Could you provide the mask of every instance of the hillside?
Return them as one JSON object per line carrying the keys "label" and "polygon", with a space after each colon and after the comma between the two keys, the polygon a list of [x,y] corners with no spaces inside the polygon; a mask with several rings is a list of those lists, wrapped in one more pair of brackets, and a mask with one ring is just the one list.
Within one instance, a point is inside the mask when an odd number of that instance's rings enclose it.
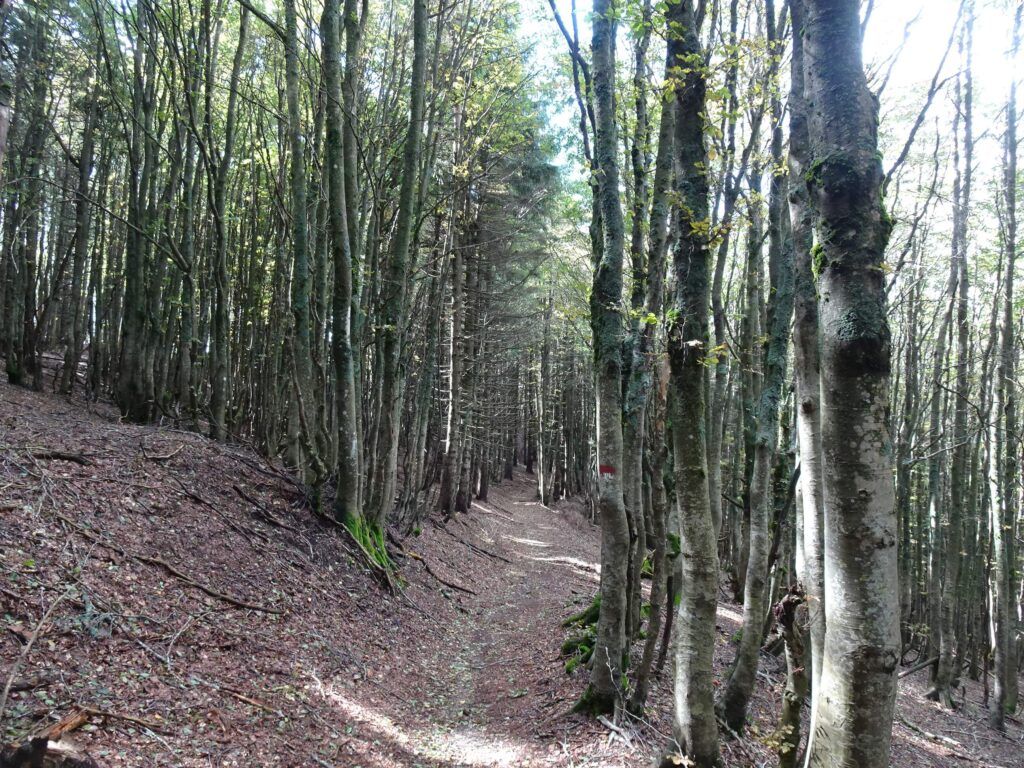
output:
{"label": "hillside", "polygon": [[[287,476],[243,447],[218,444],[191,432],[122,424],[112,409],[0,385],[0,622],[0,684],[12,683],[1,724],[7,742],[54,727],[101,766],[646,766],[670,729],[670,701],[657,682],[650,719],[614,730],[567,712],[583,687],[582,673],[566,676],[559,658],[563,617],[590,599],[598,584],[599,533],[571,501],[555,511],[535,503],[533,481],[525,475],[491,488],[490,501],[444,525],[432,520],[419,535],[394,545],[405,588],[393,594],[373,577],[341,530],[312,516],[299,489]],[[921,698],[914,675],[904,681],[895,763],[900,766],[1017,765],[1024,732],[1015,720],[1005,738],[986,730],[972,689],[965,714],[944,715]],[[722,747],[730,765],[774,764],[768,745],[783,676],[777,660],[766,658],[751,737]],[[726,664],[740,614],[724,603],[719,611],[719,664]],[[906,722],[951,741],[928,738]]]}

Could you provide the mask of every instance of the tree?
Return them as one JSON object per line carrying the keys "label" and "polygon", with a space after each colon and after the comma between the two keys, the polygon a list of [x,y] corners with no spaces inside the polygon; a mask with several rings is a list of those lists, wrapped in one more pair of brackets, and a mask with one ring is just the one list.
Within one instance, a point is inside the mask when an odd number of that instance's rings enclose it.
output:
{"label": "tree", "polygon": [[818,216],[816,257],[820,311],[826,630],[817,709],[817,726],[809,759],[812,766],[888,766],[896,686],[895,671],[900,655],[896,544],[897,540],[891,447],[886,416],[891,355],[882,263],[892,226],[881,197],[883,173],[877,150],[877,104],[868,88],[862,64],[859,3],[854,0],[808,0],[805,26],[793,32],[803,36],[811,163],[805,175]]}
{"label": "tree", "polygon": [[[719,765],[720,759],[713,696],[712,664],[718,584],[718,563],[716,537],[709,498],[705,420],[706,382],[704,361],[707,353],[709,302],[709,196],[704,118],[706,86],[703,58],[692,1],[683,0],[670,6],[666,19],[674,87],[676,180],[674,189],[679,198],[676,225],[677,236],[673,257],[676,292],[669,320],[668,343],[672,390],[669,397],[669,418],[671,423],[676,501],[679,508],[682,571],[676,625],[673,736],[682,755],[701,768]],[[667,756],[662,765],[674,764],[674,757]]]}
{"label": "tree", "polygon": [[[763,371],[755,414],[756,428],[749,497],[750,509],[749,554],[743,606],[744,618],[740,644],[721,702],[724,719],[733,730],[740,731],[745,721],[747,704],[753,691],[762,639],[766,599],[765,581],[769,564],[769,520],[773,504],[772,473],[778,439],[779,415],[784,394],[794,293],[793,259],[786,205],[786,185],[781,170],[783,161],[782,110],[780,98],[773,94],[771,100],[772,133],[771,148],[772,171],[769,205],[769,295],[763,354]],[[775,44],[777,33],[773,0],[767,0],[765,21],[769,42],[770,63],[767,78],[772,93],[777,94],[777,63],[781,58]]]}
{"label": "tree", "polygon": [[593,88],[595,120],[594,143],[594,164],[598,179],[598,198],[603,234],[600,253],[594,253],[595,267],[590,302],[598,412],[598,487],[602,534],[601,607],[592,659],[591,683],[579,705],[596,712],[612,712],[618,707],[622,693],[621,673],[626,646],[627,579],[629,532],[622,485],[623,436],[622,431],[622,344],[624,329],[620,306],[623,293],[624,224],[619,192],[618,143],[615,107],[615,27],[610,0],[595,0],[592,27]]}
{"label": "tree", "polygon": [[418,185],[417,174],[419,168],[424,115],[427,43],[427,10],[425,0],[413,0],[413,61],[410,88],[410,111],[403,153],[402,174],[395,228],[384,291],[383,312],[383,341],[381,383],[381,422],[379,427],[376,486],[366,516],[375,536],[379,536],[390,514],[394,502],[402,402],[404,390],[400,369],[403,334],[408,315],[406,301],[410,252],[413,242],[413,228],[416,217],[415,194]]}

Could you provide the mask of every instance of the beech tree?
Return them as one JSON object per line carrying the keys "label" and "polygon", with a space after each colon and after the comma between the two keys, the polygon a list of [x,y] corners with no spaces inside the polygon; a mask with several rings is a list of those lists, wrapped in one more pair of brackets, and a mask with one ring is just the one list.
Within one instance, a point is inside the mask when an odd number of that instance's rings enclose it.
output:
{"label": "beech tree", "polygon": [[900,656],[897,595],[896,522],[890,440],[886,415],[891,364],[891,339],[886,310],[883,272],[880,268],[892,226],[881,195],[883,172],[877,153],[876,102],[868,89],[862,63],[859,3],[846,0],[809,0],[802,34],[810,156],[806,177],[817,214],[815,257],[817,264],[820,318],[826,630],[810,765],[879,766],[888,765],[895,692],[895,672]]}

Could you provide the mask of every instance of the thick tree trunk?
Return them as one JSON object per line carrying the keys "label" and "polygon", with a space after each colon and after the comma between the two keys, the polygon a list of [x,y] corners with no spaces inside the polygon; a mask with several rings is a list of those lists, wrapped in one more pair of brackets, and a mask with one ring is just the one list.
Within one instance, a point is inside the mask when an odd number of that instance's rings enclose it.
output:
{"label": "thick tree trunk", "polygon": [[126,236],[121,344],[116,391],[116,400],[123,415],[131,421],[144,422],[150,418],[152,410],[152,392],[148,390],[146,372],[148,311],[146,289],[146,250],[142,233],[148,231],[148,194],[152,169],[151,135],[155,105],[152,92],[156,60],[155,54],[148,45],[152,12],[140,2],[136,13],[140,33],[136,36],[133,63],[132,121],[128,134],[128,231]]}
{"label": "thick tree trunk", "polygon": [[793,34],[803,34],[806,94],[812,162],[806,176],[819,216],[818,268],[821,323],[822,426],[825,531],[826,634],[815,737],[809,765],[822,768],[884,768],[888,767],[899,649],[898,574],[891,443],[886,418],[891,357],[882,264],[891,226],[881,198],[883,173],[877,151],[877,105],[867,86],[862,61],[858,0],[808,0],[806,25]]}

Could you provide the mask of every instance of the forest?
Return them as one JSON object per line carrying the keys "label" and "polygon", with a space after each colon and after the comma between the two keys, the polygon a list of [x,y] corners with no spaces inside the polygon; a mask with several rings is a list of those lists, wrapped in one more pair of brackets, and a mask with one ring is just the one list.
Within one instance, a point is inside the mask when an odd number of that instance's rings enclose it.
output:
{"label": "forest", "polygon": [[1024,448],[1018,414],[1024,301],[1016,290],[1021,0],[42,0],[0,0],[0,698],[0,766],[637,766],[859,768],[1022,765],[1024,642]]}

